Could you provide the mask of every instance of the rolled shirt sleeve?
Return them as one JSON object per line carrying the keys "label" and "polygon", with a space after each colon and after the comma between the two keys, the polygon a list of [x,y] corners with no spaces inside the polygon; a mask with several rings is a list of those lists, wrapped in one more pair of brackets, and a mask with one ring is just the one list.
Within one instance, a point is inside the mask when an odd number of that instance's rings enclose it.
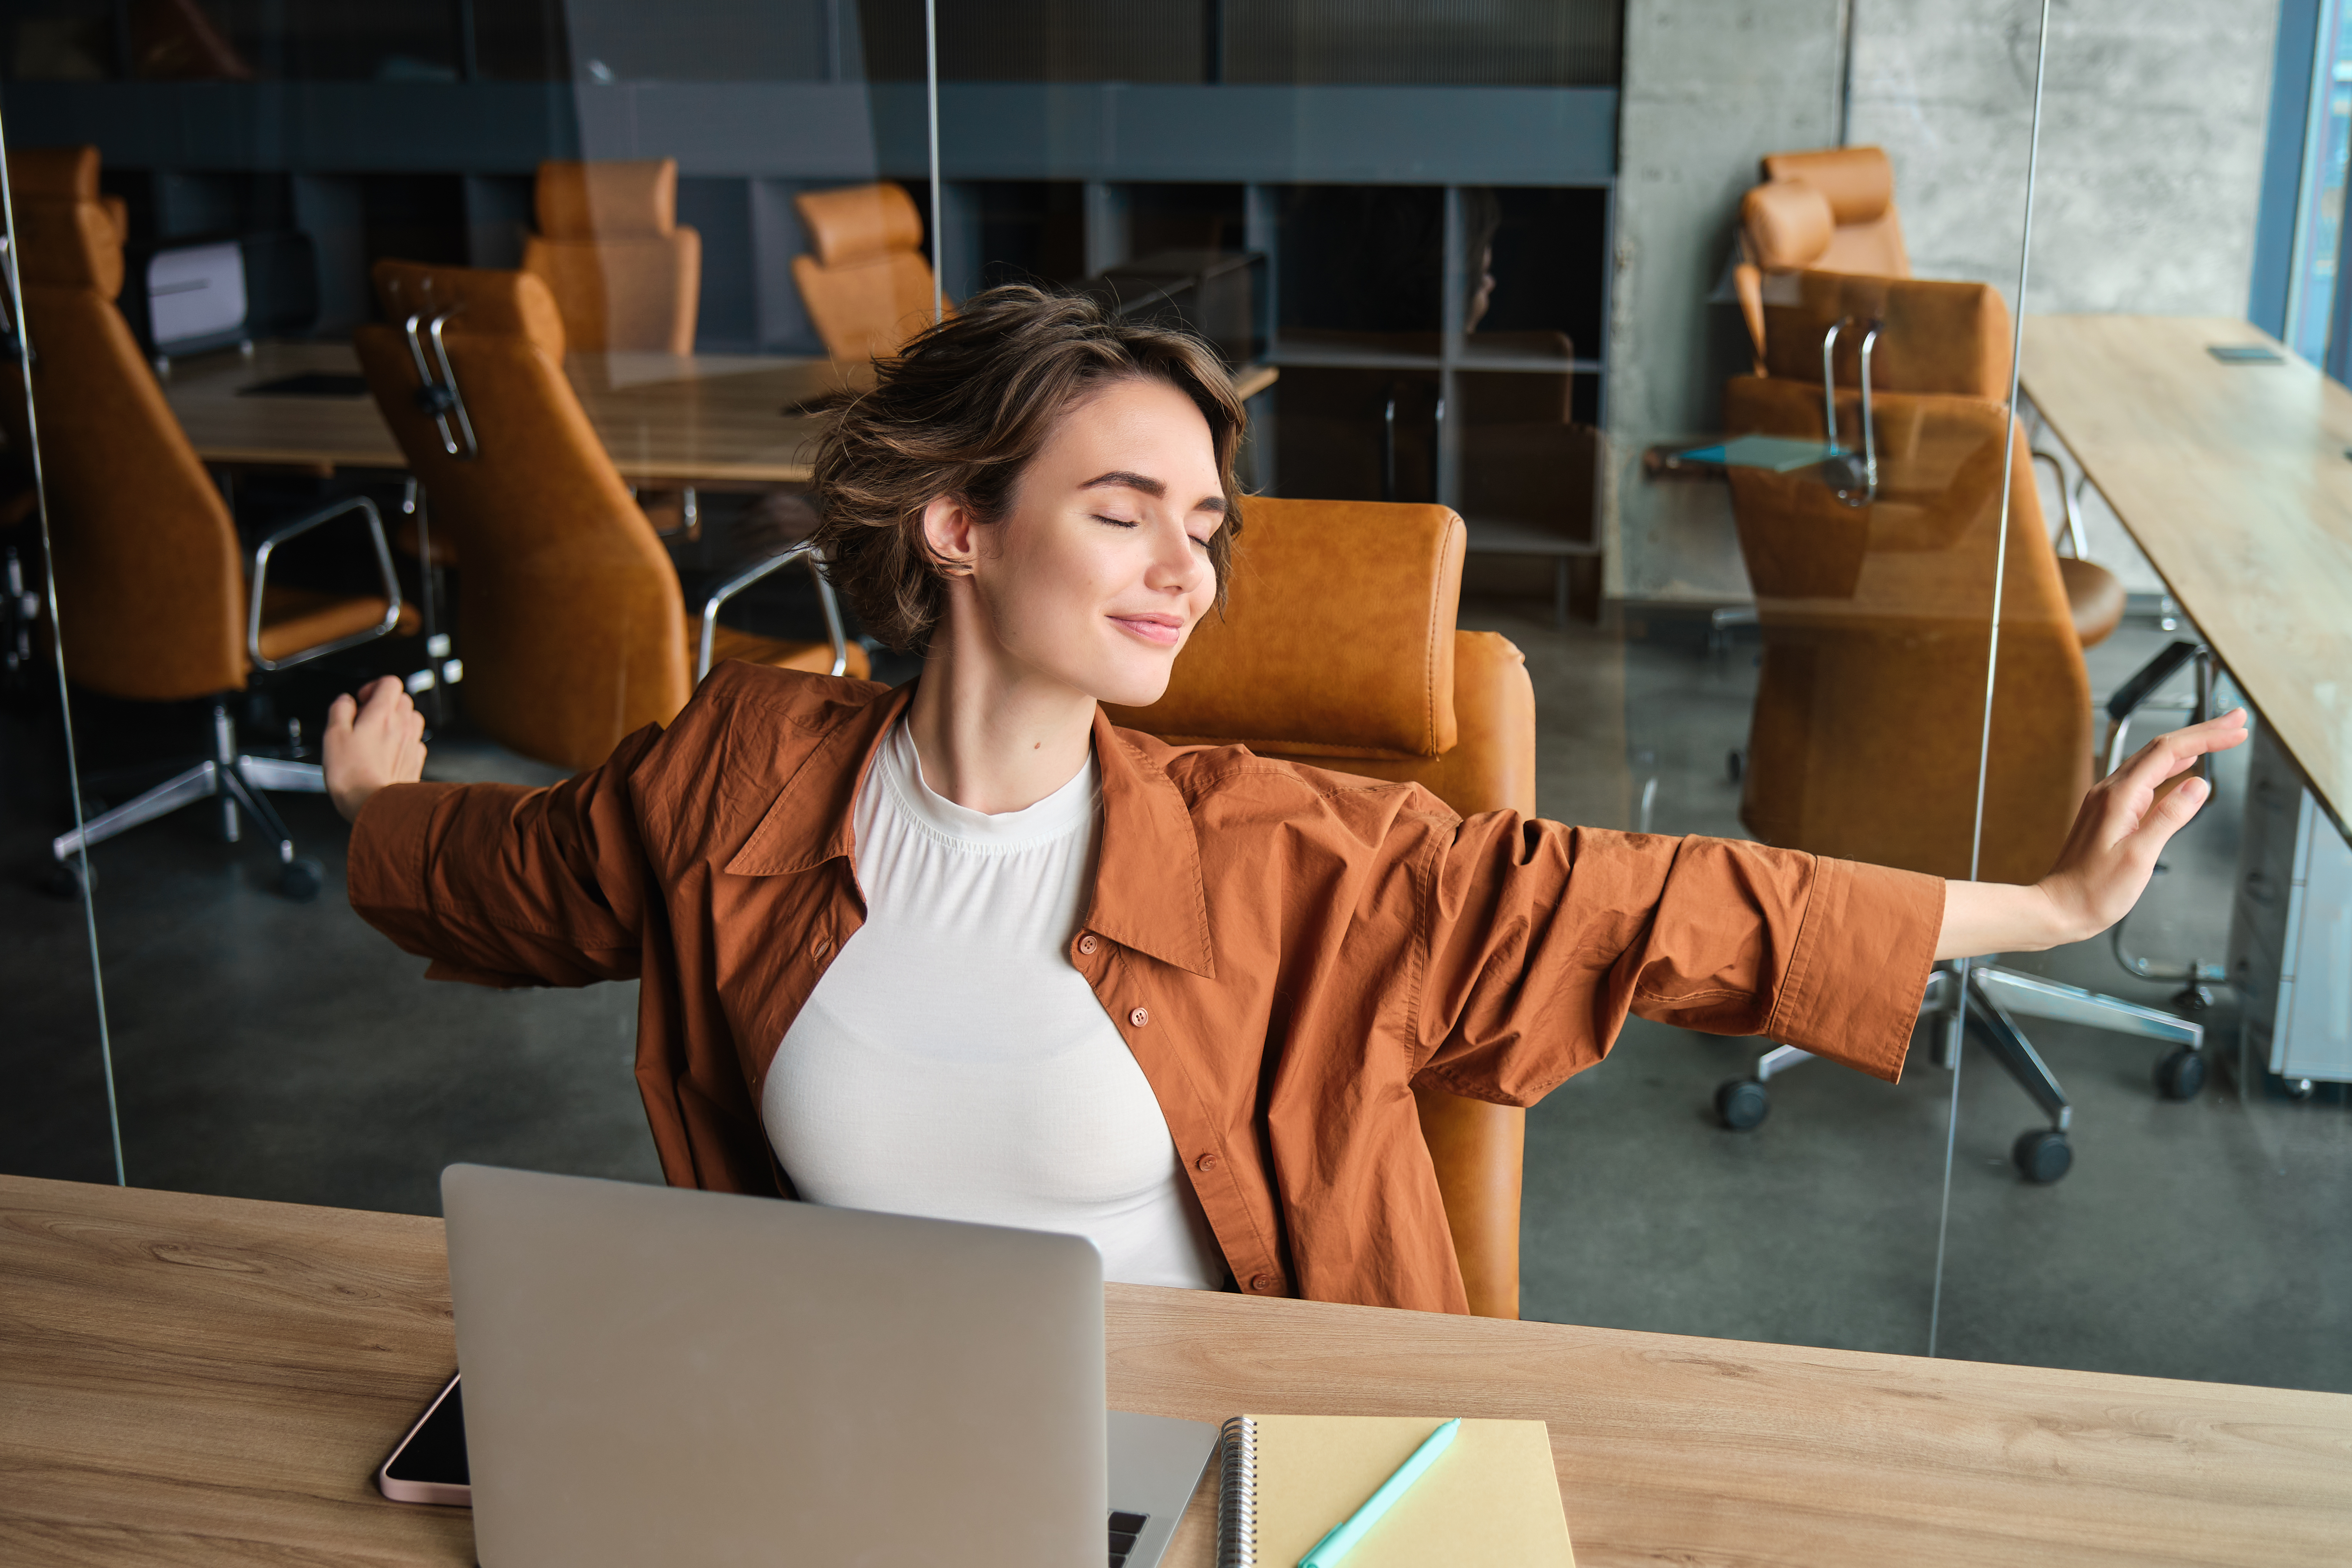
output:
{"label": "rolled shirt sleeve", "polygon": [[1607,1054],[1628,1013],[1708,1033],[1769,1036],[1889,1081],[1898,1078],[1932,961],[1945,894],[1941,879],[1736,841],[1611,832],[1493,813],[1466,821],[1429,852],[1425,961],[1416,1033],[1425,1075],[1456,1093],[1525,1105]]}
{"label": "rolled shirt sleeve", "polygon": [[499,987],[581,985],[637,977],[641,968],[648,873],[627,791],[629,774],[659,733],[649,729],[623,741],[607,762],[550,788],[532,789],[500,784],[415,783],[385,787],[370,799],[354,824],[350,854],[350,898],[354,910],[404,950],[433,960],[430,977]]}

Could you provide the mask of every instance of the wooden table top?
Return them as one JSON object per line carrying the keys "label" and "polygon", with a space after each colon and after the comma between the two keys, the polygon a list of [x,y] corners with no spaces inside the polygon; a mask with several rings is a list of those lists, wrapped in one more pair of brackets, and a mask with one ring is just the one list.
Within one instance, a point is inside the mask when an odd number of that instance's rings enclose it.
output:
{"label": "wooden table top", "polygon": [[[2352,1536],[2352,1396],[2126,1377],[1117,1286],[1107,1291],[1109,1400],[1117,1407],[1214,1421],[1239,1411],[1533,1417],[1548,1421],[1580,1564],[2050,1564],[2342,1563]],[[0,1559],[14,1563],[472,1563],[468,1513],[384,1501],[369,1478],[454,1364],[442,1225],[431,1219],[0,1176]],[[1168,1568],[1209,1568],[1213,1479],[1202,1485],[1170,1552]]]}
{"label": "wooden table top", "polygon": [[[2229,318],[2030,316],[2023,326],[2022,388],[2091,477],[2177,600],[2340,823],[2352,824],[2352,392],[2249,323]],[[2206,351],[2210,345],[2263,345],[2283,356],[2278,363],[2225,364]]]}
{"label": "wooden table top", "polygon": [[[782,357],[618,352],[567,355],[566,373],[619,472],[632,482],[796,484],[807,482],[819,421],[785,415],[786,407],[870,382],[870,365]],[[176,364],[164,393],[201,459],[206,462],[404,468],[407,464],[370,397],[248,396],[240,389],[304,372],[357,374],[357,357],[348,344],[263,342],[249,360],[229,352]]]}
{"label": "wooden table top", "polygon": [[[872,384],[871,363],[772,356],[610,352],[567,355],[566,373],[619,473],[633,483],[718,486],[800,485],[808,482],[819,420],[787,416],[785,409]],[[241,396],[247,387],[305,372],[357,374],[357,356],[347,344],[259,343],[249,360],[229,352],[176,363],[163,390],[201,460],[209,463],[402,469],[406,461],[370,397]],[[1270,367],[1245,367],[1235,383],[1245,397],[1272,385],[1277,372]]]}

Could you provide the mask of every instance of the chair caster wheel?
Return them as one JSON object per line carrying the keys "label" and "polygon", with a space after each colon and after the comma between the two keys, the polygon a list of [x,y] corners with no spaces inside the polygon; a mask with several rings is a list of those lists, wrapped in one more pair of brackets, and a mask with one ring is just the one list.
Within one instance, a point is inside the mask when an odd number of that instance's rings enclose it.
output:
{"label": "chair caster wheel", "polygon": [[295,903],[314,902],[324,886],[324,867],[314,858],[298,857],[285,863],[280,873],[278,890],[281,895]]}
{"label": "chair caster wheel", "polygon": [[1769,1092],[1763,1082],[1751,1079],[1738,1079],[1726,1082],[1719,1086],[1715,1095],[1715,1109],[1725,1128],[1736,1131],[1752,1130],[1766,1118],[1769,1108]]}
{"label": "chair caster wheel", "polygon": [[2155,1082],[2159,1092],[2165,1099],[2177,1102],[2193,1100],[2204,1085],[2207,1071],[2206,1063],[2199,1052],[2184,1047],[2174,1051],[2160,1060],[2155,1070]]}
{"label": "chair caster wheel", "polygon": [[79,856],[61,862],[47,861],[34,873],[33,882],[39,890],[51,897],[63,901],[79,901],[86,897],[96,878],[95,867],[88,868],[86,882],[83,862]]}
{"label": "chair caster wheel", "polygon": [[2071,1167],[2072,1158],[2071,1146],[2064,1133],[2047,1128],[2036,1128],[2021,1134],[2012,1146],[2012,1160],[2019,1172],[2027,1181],[2039,1185],[2053,1184],[2063,1177]]}

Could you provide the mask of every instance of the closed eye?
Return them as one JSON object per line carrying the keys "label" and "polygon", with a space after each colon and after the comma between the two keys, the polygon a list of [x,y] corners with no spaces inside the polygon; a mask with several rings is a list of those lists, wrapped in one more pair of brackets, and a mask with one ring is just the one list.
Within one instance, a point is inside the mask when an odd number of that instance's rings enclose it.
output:
{"label": "closed eye", "polygon": [[1120,518],[1105,515],[1096,514],[1094,518],[1108,525],[1126,528],[1134,528],[1139,525],[1136,520]]}

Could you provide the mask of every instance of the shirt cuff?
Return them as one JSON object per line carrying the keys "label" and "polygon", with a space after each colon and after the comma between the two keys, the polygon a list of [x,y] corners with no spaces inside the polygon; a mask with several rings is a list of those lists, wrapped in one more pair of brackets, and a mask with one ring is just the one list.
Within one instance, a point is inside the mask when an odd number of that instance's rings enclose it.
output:
{"label": "shirt cuff", "polygon": [[1941,878],[1862,862],[1822,858],[1816,861],[1814,881],[1797,943],[1766,1031],[1769,1038],[1821,1055],[1891,1082],[1899,1080],[1927,981],[1942,922],[1946,883]]}
{"label": "shirt cuff", "polygon": [[430,914],[429,862],[431,817],[445,799],[464,786],[442,782],[386,785],[369,798],[355,821],[349,848],[347,878],[350,902],[354,910],[411,952],[425,951],[410,943],[411,928]]}

